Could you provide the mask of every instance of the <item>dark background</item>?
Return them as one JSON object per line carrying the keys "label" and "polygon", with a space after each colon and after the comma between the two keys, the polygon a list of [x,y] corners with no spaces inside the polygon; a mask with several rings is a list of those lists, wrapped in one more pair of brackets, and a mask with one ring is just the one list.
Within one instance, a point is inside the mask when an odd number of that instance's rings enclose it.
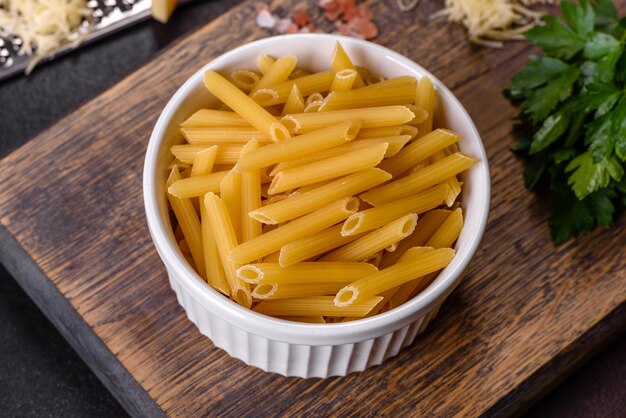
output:
{"label": "dark background", "polygon": [[[0,158],[6,155],[65,115],[114,84],[146,62],[164,47],[226,11],[241,0],[197,0],[191,4],[181,7],[167,25],[148,21],[39,67],[28,77],[18,76],[0,83]],[[7,272],[0,266],[0,416],[72,417],[76,416],[123,417],[125,412]],[[626,417],[626,335],[623,335],[532,408],[527,416],[552,417]]]}

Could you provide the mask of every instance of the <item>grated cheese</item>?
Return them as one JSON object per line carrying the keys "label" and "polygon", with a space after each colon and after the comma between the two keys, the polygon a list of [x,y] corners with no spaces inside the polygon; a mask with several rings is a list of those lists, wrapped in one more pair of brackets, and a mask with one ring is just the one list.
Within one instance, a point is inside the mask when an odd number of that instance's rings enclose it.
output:
{"label": "grated cheese", "polygon": [[36,60],[66,44],[73,41],[78,41],[79,36],[77,30],[83,21],[89,14],[85,0],[0,0],[0,36],[6,37],[11,35],[20,37],[22,43],[18,55],[33,55]]}
{"label": "grated cheese", "polygon": [[[486,46],[499,48],[503,46],[502,41],[523,39],[523,33],[533,27],[544,13],[530,9],[529,6],[540,4],[557,4],[560,0],[445,0],[445,8],[431,17],[446,16],[449,21],[462,24],[467,28],[470,41]],[[397,0],[401,9],[405,10],[416,7],[419,0]]]}

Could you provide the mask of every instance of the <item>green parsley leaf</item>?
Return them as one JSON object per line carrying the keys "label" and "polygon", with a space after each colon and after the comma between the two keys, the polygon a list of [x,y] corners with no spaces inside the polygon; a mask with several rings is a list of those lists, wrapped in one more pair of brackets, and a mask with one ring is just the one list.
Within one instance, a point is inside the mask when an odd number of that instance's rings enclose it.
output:
{"label": "green parsley leaf", "polygon": [[583,49],[585,44],[585,39],[580,35],[575,32],[561,21],[554,17],[550,16],[546,16],[542,18],[546,26],[536,26],[525,33],[525,37],[531,42],[543,50],[548,54],[556,58],[567,59],[571,58]]}
{"label": "green parsley leaf", "polygon": [[569,125],[571,117],[571,111],[569,106],[564,106],[563,108],[549,116],[545,119],[540,129],[535,134],[530,149],[530,154],[535,154],[538,152],[542,151],[563,135]]}
{"label": "green parsley leaf", "polygon": [[615,206],[607,194],[603,192],[596,192],[581,200],[572,194],[558,195],[552,205],[552,214],[549,220],[552,238],[555,244],[560,244],[572,237],[577,237],[580,233],[590,231],[597,225],[605,227],[610,226],[613,222],[615,211]]}
{"label": "green parsley leaf", "polygon": [[593,31],[596,18],[595,13],[590,3],[586,0],[581,0],[579,4],[575,4],[564,0],[561,3],[561,7],[563,16],[573,29],[581,35],[584,36]]}
{"label": "green parsley leaf", "polygon": [[579,70],[570,66],[558,76],[549,81],[546,85],[535,90],[528,94],[527,98],[521,105],[523,112],[527,114],[532,122],[538,122],[546,118],[559,102],[566,100],[571,95],[573,86],[580,74]]}
{"label": "green parsley leaf", "polygon": [[568,164],[565,170],[567,172],[572,172],[567,182],[572,188],[578,199],[583,199],[590,194],[600,189],[608,187],[611,180],[619,181],[623,175],[624,171],[620,164],[614,157],[604,158],[596,163],[590,150],[577,157]]}
{"label": "green parsley leaf", "polygon": [[560,60],[548,57],[541,57],[533,55],[529,57],[529,62],[525,68],[513,77],[509,91],[512,98],[519,98],[526,97],[528,91],[545,84],[556,77],[561,75],[572,67]]}

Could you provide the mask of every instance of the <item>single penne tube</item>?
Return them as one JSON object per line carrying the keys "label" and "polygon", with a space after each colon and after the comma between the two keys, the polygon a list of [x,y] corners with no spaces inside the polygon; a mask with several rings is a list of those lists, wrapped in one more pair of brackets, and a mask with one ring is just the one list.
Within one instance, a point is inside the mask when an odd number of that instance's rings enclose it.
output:
{"label": "single penne tube", "polygon": [[[281,252],[277,251],[273,253],[266,256],[262,258],[263,263],[277,263],[279,259],[280,253]],[[269,232],[269,231],[277,228],[277,225],[274,229],[266,230],[262,231],[265,233]]]}
{"label": "single penne tube", "polygon": [[276,61],[273,57],[266,55],[263,54],[258,57],[257,62],[258,67],[261,74],[265,74],[269,71],[271,67],[275,62]]}
{"label": "single penne tube", "polygon": [[197,153],[193,164],[191,173],[191,177],[203,176],[211,173],[213,169],[217,154],[218,148],[217,146],[213,146],[208,148]]}
{"label": "single penne tube", "polygon": [[[331,67],[335,72],[339,72],[343,70],[352,70],[356,71],[357,69],[352,62],[342,46],[338,41],[331,57],[331,61],[330,63]],[[359,88],[364,86],[365,84],[361,75],[357,70],[357,76],[353,83],[354,88]]]}
{"label": "single penne tube", "polygon": [[292,160],[279,163],[271,170],[270,175],[274,176],[279,172],[283,171],[329,158],[345,154],[351,152],[365,149],[373,146],[377,144],[387,144],[387,146],[384,157],[388,158],[398,153],[411,138],[409,135],[401,135],[397,136],[361,139],[351,141],[346,144],[327,149],[296,160]]}
{"label": "single penne tube", "polygon": [[309,297],[271,300],[263,301],[256,305],[253,310],[259,313],[272,316],[317,316],[356,317],[356,318],[363,317],[375,307],[383,298],[375,296],[341,307],[336,306],[334,302],[334,296],[311,296]]}
{"label": "single penne tube", "polygon": [[371,275],[363,278],[341,289],[334,298],[335,305],[339,307],[347,307],[357,302],[368,300],[373,296],[412,280],[413,280],[439,270],[448,265],[454,256],[455,252],[449,248],[442,248],[431,251],[424,252],[404,262],[400,262],[392,266]]}
{"label": "single penne tube", "polygon": [[[461,187],[462,183],[458,181],[456,176],[451,177],[444,182],[449,186],[449,190],[448,194],[446,198],[446,204],[449,208],[454,204],[457,198],[461,192]],[[449,151],[449,148],[436,153],[431,157],[433,162],[439,161],[445,157],[445,156],[450,155],[455,152]]]}
{"label": "single penne tube", "polygon": [[[436,276],[438,272],[433,272],[419,278],[409,281],[385,291],[380,294],[384,299],[381,305],[386,305],[389,310],[399,306],[399,302],[402,303],[410,298],[410,296],[420,283],[427,280],[430,281],[432,277]],[[434,248],[418,246],[419,247],[412,247],[410,251],[398,259],[398,263],[409,261],[416,257],[435,250]]]}
{"label": "single penne tube", "polygon": [[345,219],[355,212],[358,208],[359,202],[357,198],[347,197],[336,201],[320,209],[292,221],[273,230],[261,235],[241,244],[230,251],[229,257],[232,262],[246,264],[279,250],[284,245],[288,243],[323,230]]}
{"label": "single penne tube", "polygon": [[[372,90],[376,89],[391,88],[401,87],[409,89],[414,92],[416,87],[417,82],[414,76],[401,76],[395,78],[383,80],[373,84],[363,87],[363,89],[367,89]],[[413,97],[408,103],[412,103],[415,97]]]}
{"label": "single penne tube", "polygon": [[248,284],[237,277],[236,271],[239,266],[229,259],[228,255],[237,245],[237,239],[225,204],[218,196],[213,193],[207,193],[204,198],[203,202],[210,225],[210,229],[213,234],[230,290],[232,298],[241,305],[250,308],[252,302],[250,288]]}
{"label": "single penne tube", "polygon": [[440,206],[444,201],[448,193],[448,186],[445,184],[440,184],[426,190],[410,197],[393,201],[383,205],[361,211],[354,214],[345,221],[342,228],[342,235],[346,236],[370,231],[390,223],[394,220],[411,213],[421,214]]}
{"label": "single penne tube", "polygon": [[219,190],[221,198],[227,209],[237,242],[241,242],[241,223],[243,216],[241,212],[242,208],[242,186],[241,173],[234,170],[231,170],[221,181]]}
{"label": "single penne tube", "polygon": [[321,160],[282,171],[276,174],[270,185],[269,192],[271,194],[280,193],[289,190],[331,179],[344,176],[364,169],[378,165],[384,157],[388,144],[386,143],[379,143],[369,147]]}
{"label": "single penne tube", "polygon": [[450,214],[424,245],[435,248],[451,247],[459,236],[463,225],[463,216],[461,207],[453,210]]}
{"label": "single penne tube", "polygon": [[215,71],[207,70],[204,75],[204,83],[208,90],[220,100],[249,122],[253,126],[257,129],[270,135],[272,139],[278,142],[289,138],[290,134],[280,122],[266,110],[231,83]]}
{"label": "single penne tube", "polygon": [[390,173],[396,178],[400,175],[431,156],[451,145],[459,141],[460,135],[445,129],[438,129],[417,139],[393,157],[386,160],[381,163],[381,168]]}
{"label": "single penne tube", "polygon": [[265,283],[257,285],[252,292],[253,297],[261,300],[282,299],[305,297],[310,296],[331,295],[335,295],[346,283],[311,283],[289,284],[283,284]]}
{"label": "single penne tube", "polygon": [[219,127],[223,128],[230,127],[251,127],[250,123],[234,112],[228,111],[209,109],[201,109],[196,112],[186,120],[180,124],[181,128]]}
{"label": "single penne tube", "polygon": [[418,126],[420,124],[428,118],[428,112],[425,110],[417,106],[410,104],[406,104],[405,106],[415,114],[413,115],[415,115],[413,119],[407,122],[407,124],[414,126]]}
{"label": "single penne tube", "polygon": [[201,196],[209,192],[213,192],[216,193],[220,191],[220,185],[229,172],[223,171],[205,175],[186,178],[177,180],[168,187],[168,193],[179,198],[188,198]]}
{"label": "single penne tube", "polygon": [[304,112],[305,107],[305,103],[302,95],[297,85],[294,84],[286,102],[282,110],[282,115],[293,113],[300,113]]}
{"label": "single penne tube", "polygon": [[323,128],[347,120],[360,120],[364,128],[374,128],[398,125],[414,120],[415,114],[405,106],[383,106],[358,109],[337,110],[333,111],[310,113],[290,114],[285,116],[281,119],[281,123],[291,132],[299,134],[308,132]]}
{"label": "single penne tube", "polygon": [[399,243],[394,252],[384,254],[380,264],[379,268],[386,268],[396,263],[410,248],[417,247],[423,247],[430,238],[451,213],[449,210],[441,209],[437,209],[428,212],[420,216],[416,225],[414,232]]}
{"label": "single penne tube", "polygon": [[414,89],[408,89],[404,87],[388,87],[390,88],[372,89],[360,89],[344,91],[333,91],[327,96],[319,110],[321,112],[334,110],[375,107],[395,105],[405,105],[412,102],[415,96]]}
{"label": "single penne tube", "polygon": [[[190,199],[184,198],[180,198],[167,192],[167,197],[180,227],[183,235],[188,245],[199,276],[206,280],[206,276],[200,222],[197,214]],[[181,177],[179,172],[178,167],[174,166],[171,171],[166,183],[166,187],[170,187],[177,182],[181,181]]]}
{"label": "single penne tube", "polygon": [[334,251],[321,258],[320,261],[361,261],[381,250],[403,239],[411,234],[416,226],[417,218],[417,214],[409,214],[398,219]]}
{"label": "single penne tube", "polygon": [[417,125],[421,137],[430,133],[433,129],[433,122],[436,100],[436,92],[432,82],[428,76],[422,76],[417,84],[416,91],[415,104],[428,112],[428,117],[424,121]]}
{"label": "single penne tube", "polygon": [[304,110],[304,113],[307,113],[318,112],[321,107],[323,103],[323,101],[314,101],[307,105]]}
{"label": "single penne tube", "polygon": [[258,74],[252,71],[246,70],[239,70],[233,72],[230,77],[234,85],[238,87],[241,90],[248,92],[254,89],[255,85],[259,82],[260,78]]}
{"label": "single penne tube", "polygon": [[242,144],[253,138],[266,143],[274,142],[268,134],[251,127],[193,127],[191,128],[181,128],[181,132],[187,141],[191,144],[205,145],[224,144]]}
{"label": "single penne tube", "polygon": [[359,197],[370,204],[376,206],[417,193],[444,181],[468,169],[478,161],[474,158],[461,153],[455,153],[424,168],[390,183],[370,190],[360,195]]}
{"label": "single penne tube", "polygon": [[262,106],[270,106],[285,103],[290,95],[293,85],[297,86],[303,96],[308,96],[314,93],[324,92],[329,90],[334,78],[334,71],[326,71],[312,74],[279,83],[267,88],[260,89],[251,95],[252,99]]}
{"label": "single penne tube", "polygon": [[324,96],[320,93],[314,93],[310,95],[309,95],[306,100],[305,103],[307,106],[315,102],[320,102],[324,100]]}
{"label": "single penne tube", "polygon": [[297,58],[294,56],[285,56],[277,59],[258,81],[250,93],[253,94],[260,89],[269,87],[287,80],[292,71],[295,69],[297,62]]}
{"label": "single penne tube", "polygon": [[[261,174],[259,169],[250,170],[240,173],[241,183],[241,208],[240,212],[241,236],[240,242],[245,242],[262,234],[261,224],[258,220],[251,218],[248,213],[261,207]],[[245,145],[242,151],[242,156],[258,148],[258,143],[255,139]]]}
{"label": "single penne tube", "polygon": [[289,77],[291,79],[295,79],[310,75],[312,73],[301,68],[296,67]]}
{"label": "single penne tube", "polygon": [[325,205],[327,201],[332,201],[357,194],[364,190],[367,190],[392,178],[389,174],[376,168],[369,168],[359,172],[340,178],[305,193],[301,193],[295,194],[281,201],[270,204],[250,213],[250,216],[265,224],[281,223],[301,216],[319,209]]}
{"label": "single penne tube", "polygon": [[[341,236],[342,225],[337,225],[306,237],[291,242],[281,247],[280,254],[278,261],[282,267],[287,267],[292,266],[305,260],[309,260],[326,252],[359,239],[365,234],[359,234],[348,236]],[[315,264],[326,264],[317,261]]]}
{"label": "single penne tube", "polygon": [[304,283],[350,283],[360,278],[378,271],[376,267],[368,263],[354,262],[304,262],[295,264],[287,267],[283,267],[277,263],[269,263],[265,261],[261,263],[244,265],[237,270],[238,277],[242,280],[251,284],[270,283],[293,285]]}
{"label": "single penne tube", "polygon": [[[196,145],[186,144],[184,145],[175,145],[170,148],[170,150],[175,157],[187,164],[193,164],[197,153],[214,145]],[[220,165],[225,164],[233,164],[237,162],[240,156],[243,144],[237,144],[235,145],[218,145],[217,155],[214,163]]]}
{"label": "single penne tube", "polygon": [[236,170],[241,171],[266,167],[284,160],[295,159],[339,145],[352,140],[356,136],[361,126],[361,122],[354,120],[348,120],[323,129],[294,137],[280,142],[267,145],[241,156],[235,167]]}
{"label": "single penne tube", "polygon": [[357,135],[357,139],[365,139],[382,137],[397,136],[401,136],[410,135],[411,139],[415,138],[417,136],[418,132],[417,128],[413,126],[409,125],[398,125],[396,126],[390,126],[378,128],[369,128],[361,129]]}
{"label": "single penne tube", "polygon": [[203,252],[206,269],[206,279],[208,284],[218,291],[228,296],[232,293],[231,292],[219,254],[214,233],[213,233],[204,202],[201,202],[200,206],[201,218],[201,228]]}
{"label": "single penne tube", "polygon": [[277,316],[276,318],[289,321],[316,324],[325,324],[326,322],[323,316]]}
{"label": "single penne tube", "polygon": [[335,76],[331,85],[330,90],[331,92],[338,91],[346,91],[351,90],[358,76],[357,70],[349,69],[345,69],[336,72]]}

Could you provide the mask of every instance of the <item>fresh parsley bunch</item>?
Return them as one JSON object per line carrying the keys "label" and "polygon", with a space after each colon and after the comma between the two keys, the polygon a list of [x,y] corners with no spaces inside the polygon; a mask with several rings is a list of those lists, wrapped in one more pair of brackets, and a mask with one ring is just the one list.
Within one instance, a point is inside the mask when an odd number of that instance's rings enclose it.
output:
{"label": "fresh parsley bunch", "polygon": [[578,4],[562,1],[561,8],[565,22],[549,15],[543,18],[545,25],[535,27],[526,33],[526,38],[545,52],[545,56],[531,56],[526,67],[513,78],[510,87],[504,93],[511,100],[521,105],[519,118],[528,135],[522,137],[512,149],[527,161],[524,176],[527,188],[549,187],[553,194],[552,211],[549,222],[553,241],[558,244],[599,226],[609,227],[626,205],[626,18],[620,21],[616,9],[610,0],[581,0]]}

